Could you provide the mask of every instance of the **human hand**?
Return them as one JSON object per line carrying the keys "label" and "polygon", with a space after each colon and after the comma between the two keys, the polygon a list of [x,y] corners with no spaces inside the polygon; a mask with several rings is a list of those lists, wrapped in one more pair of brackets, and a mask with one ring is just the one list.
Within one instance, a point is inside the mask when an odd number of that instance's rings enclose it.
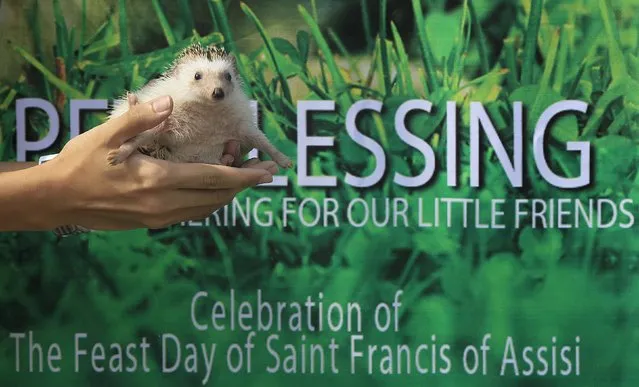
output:
{"label": "human hand", "polygon": [[124,162],[112,167],[107,160],[108,153],[134,136],[163,122],[172,113],[173,103],[169,97],[162,97],[148,103],[135,105],[126,113],[72,139],[54,159],[38,167],[49,181],[51,206],[48,218],[52,219],[51,227],[66,225],[77,225],[96,230],[113,230],[145,227],[160,228],[188,220],[202,219],[231,202],[237,193],[247,188],[272,181],[272,163],[254,163],[247,168],[189,163],[174,163],[156,159],[137,153],[133,154]]}
{"label": "human hand", "polygon": [[242,150],[239,141],[229,141],[225,146],[223,153],[222,162],[224,165],[244,168],[255,168],[268,170],[273,175],[277,173],[279,169],[277,165],[274,161],[261,161],[257,158],[253,158],[245,161],[242,159],[248,151],[247,149]]}

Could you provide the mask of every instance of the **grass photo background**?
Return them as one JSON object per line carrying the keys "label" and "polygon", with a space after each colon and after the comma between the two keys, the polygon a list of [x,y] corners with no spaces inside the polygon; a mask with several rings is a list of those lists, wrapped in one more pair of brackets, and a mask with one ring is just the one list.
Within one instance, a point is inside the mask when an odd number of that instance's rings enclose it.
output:
{"label": "grass photo background", "polygon": [[[294,222],[284,227],[174,227],[165,232],[99,232],[58,240],[50,233],[0,233],[0,381],[6,386],[200,385],[201,375],[149,373],[102,375],[88,371],[41,375],[14,373],[14,348],[8,332],[34,330],[40,340],[69,342],[63,352],[73,353],[71,335],[80,331],[101,342],[134,342],[137,337],[172,332],[187,341],[228,343],[245,339],[243,333],[196,333],[189,320],[190,299],[200,288],[225,301],[231,287],[249,295],[261,288],[269,300],[301,300],[322,291],[326,300],[355,301],[370,307],[403,288],[402,330],[397,334],[379,334],[367,323],[365,330],[366,343],[429,343],[432,335],[456,348],[480,341],[484,333],[492,332],[494,349],[507,335],[527,344],[548,345],[551,335],[564,340],[581,336],[581,377],[498,377],[499,349],[490,360],[494,371],[488,376],[467,376],[458,368],[447,375],[367,375],[364,368],[356,375],[233,375],[216,367],[210,385],[320,386],[331,385],[533,386],[636,386],[639,382],[639,246],[636,227],[629,229],[464,229],[459,218],[451,229],[351,227],[307,228]],[[16,45],[2,60],[23,60],[35,76],[0,85],[0,160],[15,160],[16,98],[35,97],[52,101],[59,110],[64,137],[48,153],[59,151],[68,137],[70,98],[114,98],[151,80],[190,42],[219,43],[240,56],[240,69],[252,97],[259,102],[264,132],[289,156],[296,157],[296,102],[299,98],[336,100],[337,112],[314,119],[313,136],[335,136],[335,148],[319,151],[308,161],[312,175],[368,174],[374,167],[374,157],[347,137],[344,114],[354,102],[368,97],[384,101],[386,113],[361,123],[360,130],[383,145],[389,157],[387,170],[413,175],[422,170],[425,159],[398,139],[392,126],[395,109],[405,100],[424,97],[433,103],[435,115],[414,118],[407,127],[433,145],[440,166],[445,158],[445,101],[459,102],[460,181],[464,182],[459,190],[447,187],[444,169],[430,186],[409,190],[394,185],[388,175],[381,186],[360,191],[340,183],[336,189],[301,188],[295,184],[295,170],[288,171],[288,188],[261,188],[241,193],[237,199],[271,197],[274,203],[287,196],[338,199],[399,197],[536,198],[639,198],[637,175],[637,140],[639,132],[639,6],[638,0],[538,0],[515,2],[517,13],[502,41],[488,40],[479,13],[484,1],[467,1],[444,11],[444,1],[431,1],[428,13],[421,13],[421,1],[412,0],[418,55],[411,55],[395,24],[382,15],[379,32],[365,28],[369,48],[365,54],[351,55],[340,42],[340,36],[317,25],[313,7],[295,7],[307,25],[292,41],[272,36],[249,6],[241,7],[265,42],[261,50],[237,52],[223,0],[208,1],[214,29],[203,37],[194,32],[185,1],[182,23],[170,26],[158,1],[148,1],[166,37],[166,48],[145,53],[130,45],[126,27],[128,15],[124,6],[110,17],[94,36],[66,25],[60,0],[56,0],[56,47],[41,47],[37,19],[33,25],[34,53]],[[593,141],[595,181],[588,189],[570,192],[545,185],[532,168],[527,170],[525,189],[512,189],[493,153],[485,153],[482,189],[468,188],[468,105],[470,100],[483,102],[507,144],[512,140],[512,101],[523,100],[532,124],[544,108],[561,99],[579,99],[591,105],[586,116],[561,118],[552,128],[551,168],[562,176],[576,175],[579,161],[562,150],[566,141],[585,139]],[[35,139],[48,131],[47,117],[37,112],[29,113],[29,130]],[[100,123],[106,117],[100,112],[84,115],[84,131]],[[347,347],[347,333],[312,336],[314,342],[328,342],[332,336]],[[43,50],[55,50],[56,63],[40,63]],[[300,342],[297,335],[282,333],[283,341]],[[73,370],[72,355],[63,360],[65,370]],[[344,356],[337,362],[348,370],[349,358]],[[253,361],[269,361],[262,352]],[[363,12],[364,26],[372,25]],[[533,165],[529,149],[527,165]]]}

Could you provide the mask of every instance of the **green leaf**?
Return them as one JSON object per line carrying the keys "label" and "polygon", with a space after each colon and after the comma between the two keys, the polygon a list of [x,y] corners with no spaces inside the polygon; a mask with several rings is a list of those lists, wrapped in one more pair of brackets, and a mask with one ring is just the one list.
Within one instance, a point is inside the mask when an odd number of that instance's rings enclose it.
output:
{"label": "green leaf", "polygon": [[[405,327],[407,331],[411,332],[410,337],[406,337],[417,346],[432,339],[432,334],[429,332],[437,332],[437,337],[438,341],[456,340],[455,339],[457,333],[456,324],[458,317],[458,311],[455,304],[447,297],[439,295],[431,295],[419,299],[415,306],[411,309],[411,314],[406,323]],[[429,329],[423,329],[427,325]]]}
{"label": "green leaf", "polygon": [[53,0],[53,4],[54,18],[56,30],[56,50],[55,55],[62,58],[66,58],[69,50],[68,33],[68,29],[60,3],[60,0]]}
{"label": "green leaf", "polygon": [[453,31],[457,31],[461,22],[461,18],[459,12],[452,13],[448,14],[440,11],[436,11],[429,14],[425,19],[426,32],[428,37],[436,37],[436,39],[432,38],[430,40],[430,44],[434,57],[438,59],[444,57],[448,57],[451,53],[456,41],[457,37]]}
{"label": "green leaf", "polygon": [[[541,112],[555,103],[565,99],[554,91],[549,89],[544,93],[539,95],[540,86],[534,85],[519,88],[513,92],[509,99],[511,103],[518,101],[522,102],[525,112],[530,114],[533,105],[537,99]],[[564,115],[552,122],[550,127],[548,128],[548,132],[555,140],[560,142],[573,141],[578,140],[579,130],[577,118],[573,113],[568,115]],[[529,117],[531,122],[536,123],[540,117]],[[528,133],[533,133],[534,127],[526,128]]]}
{"label": "green leaf", "polygon": [[628,76],[628,74],[623,53],[620,44],[619,30],[617,26],[613,10],[610,4],[609,0],[599,0],[600,12],[601,12],[606,32],[609,54],[609,63],[613,79],[619,81]]}
{"label": "green leaf", "polygon": [[152,0],[152,5],[158,19],[160,26],[161,27],[166,39],[169,46],[172,46],[176,44],[176,39],[174,35],[173,31],[159,2],[159,0]]}
{"label": "green leaf", "polygon": [[49,70],[41,63],[32,56],[27,51],[20,47],[16,46],[15,49],[23,58],[39,71],[43,74],[47,81],[71,98],[84,99],[88,98],[80,91],[74,88],[66,82],[65,82],[55,75]]}
{"label": "green leaf", "polygon": [[628,71],[630,76],[635,80],[639,81],[639,57],[636,56],[629,52],[628,57]]}
{"label": "green leaf", "polygon": [[481,66],[483,73],[488,73],[490,70],[490,66],[488,56],[488,43],[479,18],[475,7],[475,3],[473,0],[469,0],[468,3],[469,8],[471,17],[473,30],[477,33],[478,38],[479,50],[479,54]]}
{"label": "green leaf", "polygon": [[[341,91],[346,89],[346,85],[343,77],[336,62],[333,54],[328,43],[322,33],[318,24],[303,6],[299,4],[298,9],[303,18],[310,29],[311,35],[318,45],[328,66],[331,76],[331,80],[335,89]],[[350,101],[350,96],[345,96],[338,99],[339,104],[343,106],[348,106]]]}
{"label": "green leaf", "polygon": [[508,291],[514,288],[516,276],[518,273],[518,265],[516,257],[513,253],[508,252],[493,254],[487,262],[480,267],[476,275],[479,284],[484,285],[485,296],[490,296],[492,302],[504,302],[511,293]]}
{"label": "green leaf", "polygon": [[471,293],[470,285],[473,271],[470,262],[456,258],[446,263],[445,267],[442,269],[441,284],[445,297],[455,302],[464,302],[470,299]]}
{"label": "green leaf", "polygon": [[[426,29],[424,18],[422,11],[422,5],[420,0],[412,0],[413,11],[415,15],[415,20],[420,47],[428,86],[431,91],[437,91],[441,86],[435,70],[435,66],[436,60],[434,59],[431,45],[433,39],[429,39],[429,35]],[[439,36],[439,33],[434,36]]]}
{"label": "green leaf", "polygon": [[273,38],[272,41],[273,45],[277,51],[281,54],[286,55],[292,60],[301,66],[303,63],[301,60],[299,53],[293,44],[286,40],[281,38]]}
{"label": "green leaf", "polygon": [[286,83],[286,79],[297,76],[301,71],[301,66],[295,61],[291,61],[288,56],[282,55],[279,51],[275,51],[274,56],[280,65],[279,64],[279,69]]}
{"label": "green leaf", "polygon": [[[372,239],[365,230],[359,228],[351,237],[348,242],[344,247],[343,252],[349,265],[358,269],[369,269],[374,265],[378,265],[382,262],[392,259],[390,245],[380,238]],[[360,206],[354,212],[355,219],[363,219],[363,213]]]}
{"label": "green leaf", "polygon": [[128,20],[125,0],[119,0],[119,27],[121,46],[121,55],[124,59],[131,55],[131,50],[129,46],[128,31]]}
{"label": "green leaf", "polygon": [[391,87],[390,64],[388,51],[388,47],[386,43],[387,33],[387,25],[386,21],[387,13],[387,0],[381,0],[380,9],[380,20],[379,24],[380,28],[379,36],[381,43],[380,48],[381,56],[380,60],[381,60],[384,88],[388,96],[391,92]]}
{"label": "green leaf", "polygon": [[182,22],[184,25],[184,29],[187,35],[193,33],[191,32],[195,30],[195,26],[193,14],[189,0],[178,0],[179,9]]}
{"label": "green leaf", "polygon": [[450,256],[458,253],[459,245],[455,235],[453,235],[441,229],[434,229],[413,234],[413,241],[416,249],[432,256]]}
{"label": "green leaf", "polygon": [[310,49],[310,36],[307,31],[298,31],[296,37],[298,49],[300,54],[300,58],[303,64],[306,65],[308,60]]}
{"label": "green leaf", "polygon": [[400,34],[394,22],[391,22],[391,29],[393,36],[393,40],[396,47],[397,53],[399,58],[399,62],[398,70],[402,77],[407,90],[408,95],[415,95],[416,93],[414,89],[410,65],[408,55],[405,48]]}
{"label": "green leaf", "polygon": [[274,72],[278,75],[284,96],[288,101],[292,102],[292,97],[290,89],[286,81],[286,77],[281,70],[279,61],[277,59],[275,53],[275,49],[271,39],[260,21],[249,6],[244,3],[241,3],[241,7],[244,13],[249,17],[256,27],[266,46]]}
{"label": "green leaf", "polygon": [[544,0],[531,0],[531,8],[524,40],[523,67],[521,77],[521,84],[525,86],[531,84],[533,80],[535,61],[534,59],[538,45],[538,39],[541,20],[541,16],[543,9]]}
{"label": "green leaf", "polygon": [[[140,64],[140,74],[146,76],[164,71],[167,65],[174,60],[178,52],[194,42],[192,39],[186,39],[173,46],[147,53],[130,56],[126,60],[116,59],[104,62],[90,61],[86,61],[79,66],[89,75],[94,75],[112,77],[118,77],[122,72],[127,73],[136,64]],[[197,39],[202,45],[219,44],[224,41],[224,37],[218,33],[213,33],[204,37]]]}
{"label": "green leaf", "polygon": [[612,188],[618,191],[631,184],[627,177],[636,167],[638,160],[638,147],[632,140],[626,137],[615,135],[609,135],[594,140],[592,148],[596,149],[594,164],[594,182],[593,186],[600,190]]}
{"label": "green leaf", "polygon": [[[556,229],[539,230],[528,227],[522,231],[518,240],[518,246],[523,251],[522,260],[528,264],[535,264],[539,261],[545,264],[555,264],[561,257],[563,252],[562,247],[562,235],[560,231]],[[562,222],[567,220],[565,218]]]}

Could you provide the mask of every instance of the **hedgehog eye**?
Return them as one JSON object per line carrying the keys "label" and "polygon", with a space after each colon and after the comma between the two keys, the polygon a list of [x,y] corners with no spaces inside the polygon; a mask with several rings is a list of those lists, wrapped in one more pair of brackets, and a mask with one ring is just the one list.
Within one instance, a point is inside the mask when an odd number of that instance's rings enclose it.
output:
{"label": "hedgehog eye", "polygon": [[197,80],[199,80],[203,77],[202,76],[200,72],[196,72],[194,77],[196,81]]}
{"label": "hedgehog eye", "polygon": [[226,80],[230,82],[232,79],[232,77],[230,73],[228,72],[226,72],[225,75]]}

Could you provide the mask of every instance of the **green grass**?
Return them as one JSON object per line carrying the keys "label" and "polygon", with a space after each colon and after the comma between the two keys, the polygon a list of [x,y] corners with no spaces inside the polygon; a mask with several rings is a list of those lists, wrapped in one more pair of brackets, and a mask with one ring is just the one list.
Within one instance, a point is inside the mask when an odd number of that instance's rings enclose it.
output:
{"label": "green grass", "polygon": [[163,10],[160,5],[159,0],[152,0],[153,8],[157,16],[158,20],[166,38],[168,46],[172,46],[176,44],[176,39],[169,23]]}
{"label": "green grass", "polygon": [[[366,51],[359,56],[348,52],[338,35],[319,27],[315,2],[294,7],[306,26],[292,42],[275,35],[247,4],[240,7],[265,44],[255,52],[239,52],[231,30],[224,0],[208,1],[214,29],[201,37],[193,32],[192,10],[182,1],[179,21],[170,26],[160,1],[149,0],[149,17],[157,19],[167,46],[151,53],[130,44],[125,24],[137,16],[123,12],[111,15],[96,32],[70,30],[61,15],[60,3],[55,0],[56,54],[65,61],[66,82],[57,74],[53,63],[44,63],[40,36],[42,30],[34,27],[35,53],[16,46],[6,57],[25,62],[33,72],[29,84],[25,77],[0,87],[1,159],[15,159],[15,99],[28,97],[53,99],[56,92],[70,98],[115,98],[131,86],[143,84],[168,64],[179,50],[194,41],[222,44],[237,56],[248,93],[260,103],[264,132],[288,155],[295,158],[297,128],[296,101],[302,99],[331,99],[338,105],[335,114],[313,116],[312,136],[335,136],[335,149],[322,149],[308,158],[311,175],[338,175],[338,188],[317,190],[296,185],[296,170],[288,171],[289,187],[244,191],[237,200],[271,198],[276,212],[283,197],[347,200],[392,197],[431,200],[435,197],[500,198],[632,198],[639,201],[637,146],[639,127],[639,26],[633,18],[639,11],[635,2],[592,0],[566,2],[534,0],[518,7],[516,20],[499,20],[511,26],[500,42],[490,38],[490,23],[480,18],[483,1],[466,1],[451,14],[417,13],[415,42],[402,39],[397,24],[382,15],[380,31],[374,31],[369,13],[362,10]],[[351,227],[306,228],[295,220],[285,226],[278,219],[272,228],[178,227],[152,236],[144,231],[90,234],[57,242],[49,233],[9,233],[0,235],[0,325],[0,376],[9,375],[11,385],[42,385],[42,375],[14,375],[9,330],[41,329],[49,340],[82,330],[107,342],[131,342],[141,332],[169,331],[192,340],[225,344],[246,339],[240,333],[196,334],[188,319],[189,296],[203,288],[224,299],[230,286],[249,292],[261,287],[271,300],[298,300],[322,290],[326,299],[359,302],[370,308],[400,287],[406,291],[400,334],[380,334],[367,325],[364,333],[370,342],[419,344],[432,338],[459,346],[477,342],[487,330],[498,340],[510,335],[520,342],[537,344],[554,334],[564,340],[581,335],[582,378],[529,379],[535,386],[636,386],[639,381],[637,328],[639,247],[635,229],[530,229],[465,229],[457,216],[451,229]],[[564,151],[566,141],[592,140],[594,149],[594,185],[576,192],[559,191],[544,183],[534,169],[531,142],[526,145],[527,180],[524,189],[512,189],[493,152],[483,155],[483,187],[469,189],[469,102],[482,101],[506,144],[512,140],[512,101],[522,101],[526,107],[527,139],[533,139],[531,126],[546,107],[561,99],[580,99],[591,105],[587,115],[557,119],[547,156],[555,174],[575,176],[579,161]],[[424,169],[424,157],[400,141],[394,131],[394,111],[403,101],[422,97],[434,103],[431,115],[416,115],[408,121],[409,130],[432,145],[441,169],[446,163],[446,101],[457,100],[460,188],[448,188],[444,172],[430,186],[406,191],[392,182],[392,171],[414,176]],[[458,369],[446,376],[369,377],[362,368],[357,375],[335,377],[232,375],[218,370],[212,385],[357,385],[522,386],[522,378],[465,377]],[[359,130],[382,144],[387,153],[387,178],[376,187],[359,191],[341,183],[346,172],[365,176],[373,170],[374,158],[350,139],[345,130],[346,109],[363,97],[382,100],[387,108],[380,114],[362,118]],[[199,379],[189,375],[124,375],[99,377],[104,385],[196,385]],[[52,375],[50,385],[89,385],[95,377],[86,372]],[[33,135],[43,135],[47,120],[33,112],[28,119]],[[86,116],[85,129],[101,122],[101,114]],[[283,332],[283,338],[299,344],[299,336]],[[68,128],[68,104],[62,112],[64,128]],[[329,335],[309,335],[309,339],[326,342]],[[265,361],[265,353],[255,353],[254,364]],[[349,358],[339,358],[337,363],[348,370]],[[348,337],[337,334],[340,345],[348,346]],[[422,1],[412,0],[410,7],[420,11]],[[449,40],[428,31],[445,31]],[[488,213],[478,214],[486,222]]]}

